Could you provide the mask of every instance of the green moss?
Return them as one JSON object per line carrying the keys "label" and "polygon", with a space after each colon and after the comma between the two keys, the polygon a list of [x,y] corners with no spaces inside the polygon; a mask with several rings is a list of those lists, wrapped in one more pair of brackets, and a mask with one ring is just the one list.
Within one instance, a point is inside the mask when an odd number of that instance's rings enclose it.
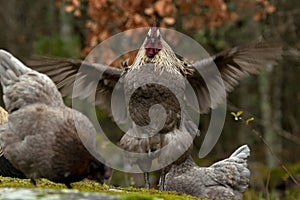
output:
{"label": "green moss", "polygon": [[[181,193],[170,191],[159,191],[159,190],[140,188],[129,187],[125,188],[121,188],[121,190],[125,191],[133,195],[137,195],[137,199],[147,199],[151,198],[156,197],[155,199],[160,198],[158,199],[173,200],[198,200],[201,198],[198,198]],[[125,195],[124,197],[126,197]],[[128,199],[130,199],[129,197]]]}
{"label": "green moss", "polygon": [[149,195],[133,194],[128,194],[130,195],[125,195],[120,198],[120,200],[154,200],[154,197],[149,196]]}
{"label": "green moss", "polygon": [[[87,180],[83,180],[83,181],[72,183],[72,188],[75,189],[86,192],[95,192],[111,194],[116,194],[121,196],[121,200],[156,200],[160,199],[169,200],[200,200],[200,198],[193,197],[182,193],[154,190],[155,189],[136,188],[132,187],[122,188],[117,188],[109,185],[103,184],[99,184],[99,183]],[[5,177],[0,177],[0,188],[7,187],[12,187],[16,188],[20,187],[33,188],[33,187],[28,179],[20,179]],[[45,179],[38,179],[37,182],[37,187],[47,189],[66,189],[66,186],[63,184],[57,184],[52,182]],[[44,194],[41,193],[40,196],[42,198]]]}
{"label": "green moss", "polygon": [[48,195],[44,194],[39,194],[35,196],[38,198],[42,198]]}

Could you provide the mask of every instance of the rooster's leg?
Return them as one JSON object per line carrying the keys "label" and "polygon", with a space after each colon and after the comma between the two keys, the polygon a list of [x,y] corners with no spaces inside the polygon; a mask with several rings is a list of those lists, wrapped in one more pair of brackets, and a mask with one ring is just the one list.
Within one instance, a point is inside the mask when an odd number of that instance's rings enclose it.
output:
{"label": "rooster's leg", "polygon": [[30,183],[34,186],[36,186],[36,181],[35,180],[31,178],[30,181]]}
{"label": "rooster's leg", "polygon": [[162,191],[164,190],[165,177],[165,173],[163,170],[159,180],[159,190]]}
{"label": "rooster's leg", "polygon": [[68,182],[66,182],[65,185],[68,189],[72,189],[72,187],[70,183]]}
{"label": "rooster's leg", "polygon": [[144,172],[145,188],[149,189],[150,187],[149,174],[148,172]]}

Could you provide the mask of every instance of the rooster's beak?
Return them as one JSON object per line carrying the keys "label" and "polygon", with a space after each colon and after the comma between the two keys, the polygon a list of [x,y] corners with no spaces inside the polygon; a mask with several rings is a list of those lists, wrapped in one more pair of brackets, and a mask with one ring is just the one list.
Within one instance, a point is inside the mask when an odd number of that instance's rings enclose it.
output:
{"label": "rooster's beak", "polygon": [[147,35],[147,39],[145,44],[146,54],[149,58],[151,58],[155,56],[162,48],[161,38],[159,29],[155,26],[153,27],[151,27]]}

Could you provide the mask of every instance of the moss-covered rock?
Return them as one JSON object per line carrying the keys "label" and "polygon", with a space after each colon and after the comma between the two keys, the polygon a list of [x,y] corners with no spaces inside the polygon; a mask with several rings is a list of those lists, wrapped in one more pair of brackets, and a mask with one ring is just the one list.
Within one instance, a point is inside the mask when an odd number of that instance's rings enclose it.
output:
{"label": "moss-covered rock", "polygon": [[57,190],[59,189],[52,189],[30,188],[0,188],[0,199],[11,200],[21,199],[24,200],[78,200],[76,199],[85,200],[116,200],[120,199],[120,196],[116,195],[112,195],[104,193],[98,193],[84,192],[77,190],[63,189]]}
{"label": "moss-covered rock", "polygon": [[65,185],[61,184],[57,184],[52,182],[45,179],[41,179],[37,181],[37,187],[31,186],[29,179],[20,179],[4,177],[0,177],[0,199],[33,199],[46,200],[50,199],[52,200],[61,199],[59,200],[68,199],[87,199],[91,200],[96,199],[108,199],[133,200],[157,200],[161,199],[166,200],[199,200],[200,198],[193,197],[182,193],[170,192],[164,191],[164,192],[152,189],[146,189],[142,188],[140,189],[131,187],[125,188],[117,188],[104,184],[102,185],[92,181],[86,180],[80,182],[72,183],[73,189],[66,189]]}

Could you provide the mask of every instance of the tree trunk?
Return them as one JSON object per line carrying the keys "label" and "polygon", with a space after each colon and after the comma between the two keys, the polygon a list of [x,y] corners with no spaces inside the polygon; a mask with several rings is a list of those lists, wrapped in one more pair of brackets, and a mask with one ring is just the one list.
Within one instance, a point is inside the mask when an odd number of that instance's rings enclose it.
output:
{"label": "tree trunk", "polygon": [[[271,92],[270,81],[270,77],[271,73],[265,72],[263,72],[259,77],[259,81],[260,105],[261,113],[263,124],[263,133],[264,139],[269,146],[275,151],[277,147],[276,146],[277,135],[272,129],[273,122],[272,121],[272,117],[271,112],[272,114],[271,103],[271,98],[270,94]],[[265,147],[266,155],[266,162],[268,166],[269,167],[273,167],[277,164],[275,158],[271,153],[267,147]]]}
{"label": "tree trunk", "polygon": [[60,6],[59,12],[60,24],[60,35],[63,41],[65,46],[64,49],[70,49],[70,51],[74,48],[72,45],[72,40],[73,36],[72,31],[72,21],[70,15],[70,13],[65,12],[66,0],[62,0],[62,2]]}

